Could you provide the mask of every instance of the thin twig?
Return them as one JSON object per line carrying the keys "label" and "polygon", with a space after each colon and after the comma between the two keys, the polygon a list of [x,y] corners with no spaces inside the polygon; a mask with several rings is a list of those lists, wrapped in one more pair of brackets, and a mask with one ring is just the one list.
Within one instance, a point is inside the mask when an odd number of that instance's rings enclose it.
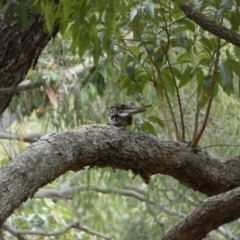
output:
{"label": "thin twig", "polygon": [[29,143],[33,143],[37,141],[40,137],[44,135],[43,133],[38,133],[30,134],[25,136],[21,136],[16,134],[14,134],[7,132],[1,132],[0,130],[0,139],[5,139],[14,140],[23,141]]}
{"label": "thin twig", "polygon": [[7,88],[4,88],[0,89],[0,94],[12,93],[16,93],[22,91],[33,89],[34,89],[41,86],[45,84],[45,81],[39,81],[41,82],[37,82],[23,85],[15,86]]}
{"label": "thin twig", "polygon": [[[162,14],[163,20],[164,18],[164,23],[165,25],[163,29],[166,33],[168,41],[166,46],[164,50],[163,48],[163,51],[167,59],[169,60],[167,55],[168,49],[169,51],[170,41],[171,22],[171,18],[170,21],[169,30],[168,28],[166,19],[164,13],[162,6],[161,8]],[[178,127],[177,125],[175,116],[172,110],[172,106],[170,104],[169,108],[172,118],[176,133],[177,140],[179,140],[179,134]],[[164,83],[162,76],[159,70],[155,64],[153,64],[155,67],[158,73],[161,83],[162,83],[166,98],[168,103],[170,103],[170,101],[168,101],[168,93],[166,97],[166,93],[167,93]],[[174,77],[173,73],[171,70],[172,74],[173,78]],[[174,79],[175,84],[176,82],[175,77]],[[167,63],[170,65],[170,62]],[[177,92],[178,90],[176,86]],[[185,138],[184,136],[183,140]],[[183,132],[184,134],[184,129]],[[159,5],[161,6],[161,4]]]}
{"label": "thin twig", "polygon": [[[161,73],[159,69],[156,65],[154,61],[145,44],[143,44],[144,47],[146,52],[148,53],[149,58],[151,62],[158,74],[158,76],[161,82],[164,92],[165,97],[167,101],[167,102],[170,112],[175,129],[177,137],[177,139],[179,139],[178,134],[178,128],[176,123],[176,119],[173,111],[171,103],[166,87],[162,78]],[[158,91],[157,83],[156,81],[152,82],[154,83],[155,91],[157,90]],[[141,36],[137,33],[140,39],[141,39]],[[143,43],[145,42],[143,41],[142,41]]]}
{"label": "thin twig", "polygon": [[194,125],[193,138],[194,139],[196,138],[198,131],[199,118],[200,108],[200,104],[202,100],[203,94],[203,90],[201,90],[200,95],[197,101],[195,113]]}
{"label": "thin twig", "polygon": [[107,236],[106,235],[99,232],[93,230],[85,226],[84,226],[77,222],[78,223],[72,223],[65,227],[64,229],[56,231],[49,232],[38,230],[19,230],[9,225],[5,224],[2,225],[2,229],[8,231],[15,236],[24,235],[31,235],[50,236],[59,236],[64,234],[73,228],[80,230],[81,230],[90,234],[93,235],[100,237],[104,239],[110,240],[112,238]]}
{"label": "thin twig", "polygon": [[180,95],[176,81],[175,75],[174,75],[170,61],[168,57],[168,53],[166,51],[165,53],[166,59],[168,63],[170,70],[171,73],[173,78],[174,84],[176,91],[177,95],[177,99],[180,113],[181,124],[182,130],[182,134],[181,138],[184,139],[185,139],[185,127],[183,113],[182,106],[181,102]]}
{"label": "thin twig", "polygon": [[196,136],[193,140],[189,145],[191,147],[196,147],[206,127],[208,120],[212,103],[214,95],[214,91],[217,75],[218,64],[220,55],[219,50],[220,52],[220,38],[217,39],[216,54],[216,58],[214,64],[214,69],[213,73],[212,80],[211,90],[208,102],[208,104],[205,115],[201,128]]}
{"label": "thin twig", "polygon": [[167,124],[166,124],[168,131],[168,135],[171,141],[172,139],[173,141],[173,137],[171,128],[169,123],[170,121],[168,119],[167,114],[164,107],[162,100],[161,101],[159,90],[157,85],[157,81],[154,79],[150,78],[152,81],[154,85],[154,88],[157,99],[159,106],[160,109]]}
{"label": "thin twig", "polygon": [[[165,26],[165,30],[167,37],[168,41],[167,43],[167,47],[165,51],[164,49],[165,56],[169,66],[170,70],[171,73],[173,78],[174,84],[176,91],[177,95],[177,99],[179,108],[181,122],[182,132],[181,137],[184,141],[185,139],[185,129],[184,118],[181,101],[180,95],[176,80],[175,76],[173,72],[172,66],[169,59],[168,55],[170,40],[172,22],[171,21],[171,14],[170,17],[170,23],[171,24],[167,25],[167,20],[166,20],[163,8],[161,7],[162,15],[164,20]],[[169,3],[169,9],[170,7],[170,1]],[[178,137],[178,132],[177,135]],[[159,5],[161,6],[161,4]]]}
{"label": "thin twig", "polygon": [[212,144],[214,145],[210,145],[199,148],[202,149],[213,147],[220,147],[224,146],[229,147],[229,146],[238,147],[240,146],[240,144]]}

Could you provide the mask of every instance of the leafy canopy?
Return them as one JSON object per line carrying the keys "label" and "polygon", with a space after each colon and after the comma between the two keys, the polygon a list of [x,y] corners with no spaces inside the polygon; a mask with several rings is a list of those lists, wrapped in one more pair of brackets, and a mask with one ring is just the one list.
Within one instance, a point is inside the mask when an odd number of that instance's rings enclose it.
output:
{"label": "leafy canopy", "polygon": [[[147,133],[156,134],[162,127],[166,127],[169,139],[185,139],[192,140],[201,136],[206,124],[197,124],[202,121],[207,122],[209,114],[207,109],[211,109],[212,100],[218,96],[219,91],[238,96],[240,91],[239,49],[203,30],[186,17],[180,8],[181,1],[72,1],[33,1],[31,6],[32,10],[43,15],[46,23],[46,31],[51,32],[54,22],[58,21],[60,25],[61,40],[68,41],[72,59],[77,59],[76,63],[92,56],[95,66],[79,76],[83,93],[86,89],[87,100],[94,101],[96,94],[103,97],[110,85],[116,83],[115,90],[110,90],[110,99],[119,100],[127,96],[138,101],[140,105],[150,102],[159,107],[160,115],[155,113],[143,122],[140,121],[141,129]],[[225,6],[218,1],[212,1],[208,3],[200,0],[195,9],[200,9],[208,18],[226,26],[234,31],[238,30],[239,24],[239,15],[236,10],[240,3],[236,0],[234,4]],[[19,1],[19,15],[24,26],[28,26],[27,11],[25,1]],[[185,123],[188,119],[188,113],[191,109],[195,109],[196,117],[194,121],[190,119],[194,130],[187,128]],[[57,82],[58,77],[55,70],[50,72],[50,82]],[[45,104],[40,100],[27,109],[33,110]],[[207,118],[202,118],[200,114],[202,110],[206,111]],[[82,118],[80,123],[85,123]],[[140,125],[138,120],[136,126]],[[197,140],[193,145],[197,144]]]}

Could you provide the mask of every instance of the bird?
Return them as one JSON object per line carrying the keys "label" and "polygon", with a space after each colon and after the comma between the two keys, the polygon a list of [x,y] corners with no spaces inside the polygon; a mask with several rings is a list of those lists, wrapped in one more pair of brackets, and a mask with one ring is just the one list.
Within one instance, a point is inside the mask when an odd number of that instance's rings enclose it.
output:
{"label": "bird", "polygon": [[135,107],[135,106],[134,102],[130,102],[126,103],[117,103],[111,106],[109,112],[109,123],[107,124],[112,125],[118,127],[123,127],[123,129],[125,129],[127,125],[131,125],[132,123],[132,116],[138,113],[145,112],[147,109],[148,108],[152,106],[153,105],[148,105],[139,107]]}

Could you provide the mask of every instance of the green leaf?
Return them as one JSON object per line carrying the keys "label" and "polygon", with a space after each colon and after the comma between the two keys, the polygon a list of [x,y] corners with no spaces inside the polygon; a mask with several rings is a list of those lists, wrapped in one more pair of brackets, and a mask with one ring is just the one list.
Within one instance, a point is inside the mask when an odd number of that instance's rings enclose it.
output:
{"label": "green leaf", "polygon": [[233,59],[228,59],[224,62],[228,65],[229,65],[229,66],[238,77],[240,77],[240,69],[239,65],[240,67],[240,62]]}
{"label": "green leaf", "polygon": [[54,24],[55,18],[52,16],[55,16],[55,13],[52,5],[50,4],[46,5],[45,8],[44,15],[45,19],[46,27],[48,31],[48,32],[52,32],[52,29]]}
{"label": "green leaf", "polygon": [[240,96],[240,81],[238,81],[238,92],[236,91],[238,95],[238,99]]}
{"label": "green leaf", "polygon": [[21,21],[25,29],[29,29],[29,24],[28,15],[26,7],[26,5],[27,4],[23,3],[20,2],[18,6],[18,14]]}
{"label": "green leaf", "polygon": [[137,55],[141,52],[140,51],[139,47],[135,46],[129,46],[129,50],[136,56],[139,56]]}
{"label": "green leaf", "polygon": [[165,59],[165,56],[162,52],[158,51],[157,52],[156,51],[154,55],[155,61],[159,66],[162,66]]}
{"label": "green leaf", "polygon": [[142,88],[140,84],[131,84],[127,89],[127,94],[126,92],[127,96],[133,96],[133,95],[141,93],[142,95],[143,91],[142,93]]}
{"label": "green leaf", "polygon": [[[210,95],[211,93],[212,95],[212,78],[208,76],[203,77],[203,80],[200,81],[199,84],[202,84],[202,88],[201,89],[199,85],[198,94],[199,95],[203,96],[202,97],[200,105],[201,109],[202,108],[205,106],[209,99]],[[213,93],[213,97],[215,97],[216,96],[218,92],[218,88],[219,84],[218,85],[219,79],[219,75],[217,75]]]}
{"label": "green leaf", "polygon": [[71,5],[72,5],[71,1],[61,1],[61,4],[63,4],[62,11],[63,9],[63,19],[65,20],[69,19],[69,17],[71,14]]}
{"label": "green leaf", "polygon": [[97,18],[94,12],[93,14],[91,14],[89,21],[89,22],[92,26],[96,26],[97,24]]}
{"label": "green leaf", "polygon": [[157,117],[153,116],[149,116],[147,119],[151,122],[156,123],[163,128],[165,127],[165,126],[164,122]]}
{"label": "green leaf", "polygon": [[78,45],[79,49],[79,54],[81,58],[89,46],[91,42],[91,38],[88,31],[83,32],[81,33]]}
{"label": "green leaf", "polygon": [[209,57],[213,56],[212,55],[212,53],[214,49],[214,44],[210,39],[206,38],[205,39],[204,37],[200,39],[199,42],[202,43],[202,47],[205,49],[208,54]]}
{"label": "green leaf", "polygon": [[203,80],[202,84],[204,88],[209,88],[210,89],[212,85],[212,79],[211,78],[207,78]]}
{"label": "green leaf", "polygon": [[[207,103],[208,101],[208,94],[203,94],[202,97],[200,105],[200,107],[202,110]],[[204,90],[204,92],[205,92],[205,91]]]}
{"label": "green leaf", "polygon": [[130,13],[130,21],[131,23],[137,14],[138,12],[139,11],[135,8],[133,8]]}
{"label": "green leaf", "polygon": [[199,89],[200,89],[201,86],[202,88],[202,83],[204,79],[204,73],[201,69],[201,71],[198,71],[196,75],[197,80]]}
{"label": "green leaf", "polygon": [[120,86],[120,91],[124,90],[125,89],[131,85],[132,81],[127,77],[123,80],[121,87]]}
{"label": "green leaf", "polygon": [[87,87],[88,93],[92,94],[90,95],[95,95],[96,93],[96,88],[93,84],[89,83]]}
{"label": "green leaf", "polygon": [[186,29],[181,29],[183,30],[179,29],[184,27],[180,27],[176,30],[180,32],[181,33],[177,33],[173,36],[171,38],[170,42],[172,47],[176,47],[175,50],[176,53],[178,54],[181,50],[181,48],[186,48],[184,49],[190,50],[193,45],[193,40],[189,38],[182,34],[184,32],[188,30]]}
{"label": "green leaf", "polygon": [[184,72],[182,78],[180,80],[180,84],[179,82],[178,88],[180,88],[184,86],[189,82],[193,79],[192,78],[190,74],[192,70],[192,67],[188,67]]}
{"label": "green leaf", "polygon": [[140,69],[136,69],[134,73],[135,75],[135,79],[138,80],[143,81],[141,80],[148,81],[149,81],[149,77],[146,72],[147,71],[144,71]]}
{"label": "green leaf", "polygon": [[140,34],[144,31],[145,25],[143,21],[142,22],[142,17],[138,15],[136,15],[133,20],[129,27],[130,27],[133,32],[134,36],[135,41],[136,40],[140,40],[139,35]]}
{"label": "green leaf", "polygon": [[240,59],[240,48],[239,47],[235,47],[235,45],[233,49],[234,49],[235,56],[239,59]]}
{"label": "green leaf", "polygon": [[[105,31],[108,36],[112,28],[115,28],[116,20],[117,19],[116,16],[117,10],[114,8],[117,8],[117,2],[113,1],[107,1],[107,5],[105,1],[105,4],[104,5],[104,1],[102,1],[103,3],[103,7],[102,11],[106,12],[105,13],[105,20],[104,25],[106,26]],[[101,2],[99,1],[98,1],[96,2]]]}
{"label": "green leaf", "polygon": [[59,30],[62,36],[63,35],[65,34],[67,29],[69,25],[69,20],[64,20],[62,21],[61,22],[59,28]]}
{"label": "green leaf", "polygon": [[130,62],[127,66],[127,67],[126,71],[128,76],[131,80],[135,80],[134,69],[135,71],[135,66],[134,62]]}
{"label": "green leaf", "polygon": [[142,128],[143,132],[147,133],[148,134],[155,135],[156,136],[157,135],[155,130],[152,124],[148,122],[145,121],[142,125]]}
{"label": "green leaf", "polygon": [[37,108],[41,106],[43,102],[43,98],[41,93],[40,92],[36,92],[36,93],[33,99],[33,105],[36,109]]}
{"label": "green leaf", "polygon": [[94,47],[92,51],[94,61],[94,65],[97,66],[98,64],[99,59],[102,52],[101,49],[100,45],[99,38],[95,35],[93,38]]}
{"label": "green leaf", "polygon": [[199,61],[198,65],[200,65],[209,66],[210,62],[210,59],[208,58],[203,58]]}
{"label": "green leaf", "polygon": [[172,66],[172,70],[174,75],[177,79],[181,80],[183,76],[182,74],[177,68],[173,67]]}
{"label": "green leaf", "polygon": [[175,93],[175,86],[173,78],[171,74],[167,73],[163,73],[163,76],[164,82],[168,92],[173,96]]}
{"label": "green leaf", "polygon": [[58,76],[55,72],[51,71],[49,75],[50,75],[50,81],[52,82],[56,82],[58,80]]}
{"label": "green leaf", "polygon": [[240,0],[236,0],[235,2],[238,8],[239,6],[240,8]]}
{"label": "green leaf", "polygon": [[114,52],[114,40],[109,38],[106,40],[104,40],[103,45],[105,50],[108,55],[112,55]]}
{"label": "green leaf", "polygon": [[31,6],[31,8],[35,13],[40,14],[42,13],[41,3],[39,1],[35,1]]}
{"label": "green leaf", "polygon": [[96,72],[95,77],[95,82],[97,89],[99,95],[102,96],[104,95],[104,92],[106,88],[106,83],[104,79],[104,78],[100,72]]}
{"label": "green leaf", "polygon": [[218,16],[227,11],[231,10],[234,4],[234,1],[232,0],[222,0],[221,2],[220,9],[217,10],[215,14]]}
{"label": "green leaf", "polygon": [[143,6],[144,8],[150,16],[152,18],[154,18],[154,6],[152,2],[143,2]]}
{"label": "green leaf", "polygon": [[232,72],[227,63],[225,62],[220,62],[220,73],[222,82],[223,90],[225,90],[229,88],[231,84],[232,80]]}
{"label": "green leaf", "polygon": [[189,55],[185,53],[178,56],[180,57],[177,58],[177,62],[178,64],[181,63],[191,63],[192,62],[189,56],[187,56]]}
{"label": "green leaf", "polygon": [[98,37],[101,42],[103,42],[103,40],[106,34],[105,35],[105,31],[99,31],[97,34]]}
{"label": "green leaf", "polygon": [[184,20],[181,20],[180,24],[181,24],[180,28],[181,27],[183,26],[181,25],[186,26],[185,30],[189,30],[193,32],[195,32],[195,24],[191,21],[187,19],[182,19]]}

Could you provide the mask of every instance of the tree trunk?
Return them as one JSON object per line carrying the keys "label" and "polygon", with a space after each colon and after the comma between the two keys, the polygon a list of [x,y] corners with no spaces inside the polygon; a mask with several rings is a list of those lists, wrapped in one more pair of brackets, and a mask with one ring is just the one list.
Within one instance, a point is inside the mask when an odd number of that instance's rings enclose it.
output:
{"label": "tree trunk", "polygon": [[[44,29],[44,18],[40,15],[36,14],[29,10],[28,12],[29,18],[29,29],[25,29],[18,16],[18,14],[12,14],[11,16],[12,18],[10,22],[7,22],[6,14],[9,13],[9,6],[13,7],[13,1],[6,1],[1,10],[0,15],[0,72],[1,76],[0,81],[0,89],[18,85],[26,76],[30,68],[34,68],[36,64],[40,54],[52,37],[56,35],[58,31],[58,23],[56,23],[51,34],[47,33]],[[5,94],[1,93],[0,96],[0,116],[9,105],[14,94]]]}

